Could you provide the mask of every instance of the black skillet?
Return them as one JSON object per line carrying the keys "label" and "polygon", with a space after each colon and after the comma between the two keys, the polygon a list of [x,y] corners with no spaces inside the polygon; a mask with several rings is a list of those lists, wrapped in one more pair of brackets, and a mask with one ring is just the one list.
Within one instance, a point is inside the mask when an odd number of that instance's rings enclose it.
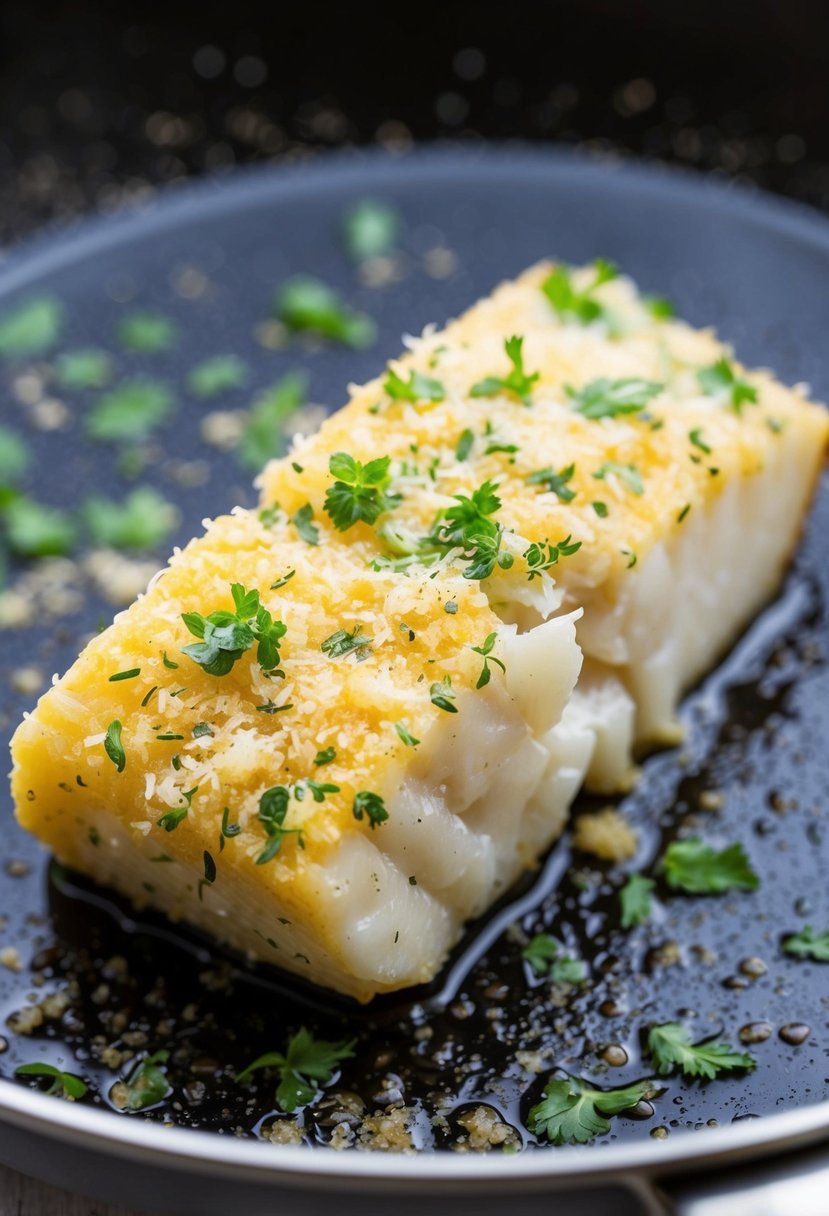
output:
{"label": "black skillet", "polygon": [[[651,758],[624,812],[639,825],[640,853],[630,868],[653,868],[666,842],[689,823],[714,843],[742,841],[763,881],[759,893],[709,900],[672,896],[663,889],[651,923],[627,934],[619,929],[617,892],[624,873],[558,845],[543,871],[476,929],[434,987],[358,1009],[222,956],[55,867],[2,809],[6,866],[0,874],[1,945],[17,947],[23,970],[0,969],[0,1006],[4,1019],[71,980],[76,994],[67,1010],[24,1036],[8,1030],[0,1065],[0,1159],[51,1181],[123,1202],[175,1212],[302,1210],[421,1210],[427,1194],[453,1195],[453,1212],[488,1212],[508,1201],[517,1212],[555,1211],[662,1211],[658,1180],[684,1172],[696,1180],[666,1183],[684,1212],[715,1213],[717,1202],[692,1198],[715,1168],[751,1161],[748,1182],[731,1171],[711,1184],[734,1212],[759,1210],[740,1188],[823,1168],[822,1152],[803,1164],[793,1151],[829,1137],[826,1061],[829,968],[785,956],[780,939],[804,924],[829,925],[823,816],[829,772],[829,674],[825,661],[829,498],[825,484],[786,586],[720,669],[686,699],[686,746]],[[111,451],[83,438],[83,416],[97,392],[59,391],[74,420],[62,429],[37,431],[20,399],[32,369],[48,384],[58,353],[92,345],[112,352],[120,380],[138,371],[172,387],[178,404],[139,480],[157,485],[182,511],[176,542],[195,534],[203,517],[254,500],[247,472],[199,438],[204,412],[239,409],[289,369],[307,370],[312,401],[341,404],[347,383],[367,378],[400,349],[400,335],[456,314],[502,279],[547,255],[578,263],[601,255],[619,263],[646,290],[670,296],[689,322],[715,325],[747,364],[771,366],[786,382],[809,381],[817,398],[829,395],[829,226],[811,213],[686,176],[586,160],[551,151],[446,149],[397,158],[357,154],[180,189],[128,215],[86,223],[12,254],[0,274],[0,314],[44,293],[61,302],[65,321],[57,344],[43,355],[1,362],[2,422],[26,433],[37,458],[28,483],[41,499],[70,510],[90,490],[120,499],[129,488]],[[648,1023],[685,1018],[699,1038],[768,1022],[755,1071],[706,1084],[668,1079],[649,1109],[613,1121],[611,1134],[582,1148],[537,1147],[525,1127],[526,1113],[555,1066],[611,1086],[649,1076],[640,1038]],[[232,1076],[262,1051],[279,1049],[300,1023],[329,1038],[357,1036],[356,1054],[337,1083],[377,1110],[401,1101],[414,1110],[415,1155],[331,1151],[332,1113],[324,1096],[305,1113],[303,1145],[260,1144],[256,1135],[275,1119],[272,1081],[241,1088]],[[273,348],[267,322],[275,286],[296,271],[318,275],[378,320],[378,342],[368,351],[295,342]],[[91,593],[74,613],[2,635],[6,677],[23,666],[62,671],[110,608]],[[384,286],[366,286],[343,251],[341,220],[347,205],[369,196],[399,211],[398,270]],[[116,1111],[109,1095],[119,1070],[96,1059],[96,1047],[127,1035],[140,1053],[168,1049],[169,1095],[138,1115]],[[526,935],[548,929],[587,963],[590,981],[561,1005],[521,960],[515,925]],[[513,1127],[521,1153],[458,1154],[461,1114],[484,1102]],[[210,353],[241,355],[249,369],[249,382],[205,406],[185,389],[187,372]],[[128,354],[115,339],[119,318],[144,308],[174,319],[178,338],[166,353]],[[37,1092],[38,1083],[13,1077],[17,1065],[46,1060],[85,1077],[90,1094],[72,1105]],[[2,713],[9,732],[30,701],[6,678]],[[538,1077],[515,1066],[517,1048],[550,1048]],[[181,484],[181,460],[205,462],[210,474],[201,485]],[[623,1046],[628,1064],[607,1069],[606,1046]],[[780,1211],[810,1209],[787,1188]]]}

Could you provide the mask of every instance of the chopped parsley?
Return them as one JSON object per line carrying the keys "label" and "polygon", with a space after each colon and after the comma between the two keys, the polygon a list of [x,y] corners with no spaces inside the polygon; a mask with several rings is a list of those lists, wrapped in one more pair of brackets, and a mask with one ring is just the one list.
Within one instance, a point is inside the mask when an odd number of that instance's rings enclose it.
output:
{"label": "chopped parsley", "polygon": [[182,619],[190,633],[202,640],[183,648],[183,652],[197,663],[210,675],[223,676],[229,673],[236,662],[257,642],[257,660],[264,673],[278,672],[280,643],[287,630],[283,622],[273,619],[270,613],[260,602],[258,590],[246,590],[242,584],[234,583],[231,588],[235,611],[218,610],[205,617],[196,612],[182,613]]}
{"label": "chopped parsley", "polygon": [[7,541],[12,552],[23,558],[64,555],[72,548],[77,538],[76,527],[64,510],[47,506],[21,495],[13,497],[1,506]]}
{"label": "chopped parsley", "polygon": [[691,443],[705,454],[710,454],[712,449],[702,438],[702,432],[700,428],[696,428],[689,431],[689,439]]}
{"label": "chopped parsley", "polygon": [[710,1080],[715,1079],[719,1073],[737,1070],[753,1070],[756,1066],[755,1058],[746,1053],[733,1051],[726,1043],[708,1041],[693,1045],[687,1030],[681,1023],[671,1022],[652,1027],[648,1036],[647,1049],[652,1058],[658,1075],[665,1076],[678,1069],[687,1077],[700,1077]]}
{"label": "chopped parsley", "polygon": [[219,852],[222,852],[225,846],[225,840],[232,839],[241,833],[241,826],[238,822],[233,824],[229,823],[230,811],[229,807],[224,807],[223,812],[220,830],[219,845]]}
{"label": "chopped parsley", "polygon": [[104,742],[104,749],[106,754],[115,766],[119,774],[124,771],[126,764],[126,755],[122,743],[122,723],[116,719],[109,724]]}
{"label": "chopped parsley", "polygon": [[492,654],[497,638],[497,632],[491,632],[485,640],[482,646],[475,646],[469,647],[475,652],[483,657],[483,665],[476,684],[476,689],[480,689],[488,684],[491,678],[490,663],[496,664],[502,672],[506,671],[504,663]]}
{"label": "chopped parsley", "polygon": [[354,818],[361,821],[365,816],[372,830],[377,826],[388,819],[389,815],[382,797],[371,791],[359,791],[354,797],[352,808]]}
{"label": "chopped parsley", "polygon": [[818,962],[829,962],[829,930],[816,933],[811,925],[806,924],[799,933],[788,937],[782,943],[783,949],[787,954],[797,957],[811,959]]}
{"label": "chopped parsley", "polygon": [[415,404],[420,401],[439,403],[445,399],[445,388],[441,381],[427,376],[414,370],[410,372],[407,380],[403,380],[396,371],[390,368],[383,386],[384,392],[394,400],[405,400]]}
{"label": "chopped parsley", "polygon": [[108,677],[108,682],[117,682],[132,679],[140,675],[141,669],[140,667],[135,667],[118,672]]}
{"label": "chopped parsley", "polygon": [[4,486],[16,482],[22,477],[29,465],[31,457],[29,449],[23,438],[14,431],[8,428],[0,426],[0,485]]}
{"label": "chopped parsley", "polygon": [[577,288],[574,283],[571,269],[563,265],[556,266],[541,285],[541,289],[560,317],[565,320],[573,320],[579,324],[586,325],[607,316],[605,306],[594,298],[595,291],[605,283],[618,277],[618,269],[611,262],[598,258],[593,264],[594,276],[591,282],[584,288]]}
{"label": "chopped parsley", "polygon": [[641,302],[645,309],[654,320],[667,320],[676,317],[676,309],[673,303],[668,298],[656,295],[650,295],[646,294],[641,297]]}
{"label": "chopped parsley", "polygon": [[189,814],[190,803],[182,807],[175,808],[163,814],[157,821],[157,826],[161,828],[168,833],[174,831]]}
{"label": "chopped parsley", "polygon": [[330,763],[337,757],[336,749],[332,746],[318,751],[314,759],[315,766],[322,766]]}
{"label": "chopped parsley", "polygon": [[717,894],[735,890],[754,891],[759,885],[758,875],[752,870],[742,845],[735,843],[718,852],[698,837],[690,837],[680,841],[673,841],[666,851],[662,863],[666,881],[671,888],[694,894]]}
{"label": "chopped parsley", "polygon": [[313,1101],[322,1085],[328,1084],[334,1077],[341,1062],[353,1056],[354,1040],[333,1042],[316,1038],[303,1026],[290,1039],[284,1054],[273,1052],[260,1056],[235,1077],[237,1082],[245,1083],[255,1071],[267,1068],[278,1069],[279,1082],[275,1092],[275,1100],[282,1110],[291,1113]]}
{"label": "chopped parsley", "polygon": [[380,515],[398,505],[400,501],[399,496],[387,495],[385,491],[390,481],[389,469],[391,457],[385,456],[371,461],[364,465],[343,451],[332,454],[329,460],[329,470],[335,481],[327,490],[324,508],[338,531],[345,531],[359,521],[374,524]]}
{"label": "chopped parsley", "polygon": [[710,366],[697,371],[697,382],[705,395],[723,398],[739,415],[745,403],[756,403],[758,399],[757,389],[747,380],[736,375],[734,369],[727,359],[723,357]]}
{"label": "chopped parsley", "polygon": [[192,734],[194,738],[207,737],[214,737],[214,731],[208,722],[198,722],[193,728]]}
{"label": "chopped parsley", "polygon": [[593,501],[591,505],[597,517],[604,519],[608,517],[608,508],[606,503],[602,501]]}
{"label": "chopped parsley", "polygon": [[299,535],[307,543],[314,546],[319,545],[319,530],[317,525],[313,523],[314,511],[310,503],[306,503],[295,513],[291,520]]}
{"label": "chopped parsley", "polygon": [[174,661],[169,659],[166,650],[163,653],[163,659],[162,659],[164,667],[170,669],[178,669],[179,664]]}
{"label": "chopped parsley", "polygon": [[31,357],[42,354],[57,342],[63,324],[64,310],[58,300],[50,296],[39,296],[30,298],[0,315],[0,358],[10,359]]}
{"label": "chopped parsley", "polygon": [[639,378],[625,378],[613,380],[602,377],[591,381],[578,391],[568,387],[566,391],[572,402],[574,410],[587,419],[596,420],[640,413],[663,389],[664,385]]}
{"label": "chopped parsley", "polygon": [[191,394],[202,400],[207,400],[229,391],[243,387],[248,380],[248,367],[239,356],[232,354],[218,354],[202,361],[192,368],[187,377],[187,387]]}
{"label": "chopped parsley", "polygon": [[583,546],[581,541],[573,542],[570,533],[566,538],[555,545],[548,542],[539,543],[533,542],[522,555],[527,563],[529,571],[528,579],[532,581],[556,565],[561,557],[571,556]]}
{"label": "chopped parsley", "polygon": [[55,375],[57,383],[61,388],[72,390],[99,389],[105,387],[111,377],[113,364],[110,355],[104,351],[95,349],[79,349],[61,354],[55,362]]}
{"label": "chopped parsley", "polygon": [[678,523],[682,523],[689,513],[691,509],[691,503],[686,503],[680,510],[677,514],[676,519]]}
{"label": "chopped parsley", "polygon": [[157,1105],[169,1096],[172,1089],[163,1070],[160,1066],[166,1063],[170,1053],[163,1050],[154,1053],[137,1062],[123,1082],[126,1089],[126,1109],[132,1111],[144,1110]]}
{"label": "chopped parsley", "polygon": [[626,465],[612,461],[605,461],[592,475],[594,479],[605,480],[609,474],[620,479],[634,495],[641,497],[644,493],[644,484],[640,473],[635,465]]}
{"label": "chopped parsley", "polygon": [[45,1092],[73,1100],[81,1099],[88,1091],[88,1086],[81,1078],[73,1074],[64,1072],[45,1062],[33,1062],[18,1066],[15,1070],[15,1076],[29,1076],[49,1079],[51,1083]]}
{"label": "chopped parsley", "polygon": [[652,892],[656,884],[652,879],[637,873],[630,875],[619,893],[621,909],[621,928],[627,929],[640,925],[650,917],[652,907]]}
{"label": "chopped parsley", "polygon": [[278,706],[270,697],[265,703],[256,706],[256,711],[271,715],[287,711],[293,708],[293,703],[288,702]]}
{"label": "chopped parsley", "polygon": [[289,786],[279,785],[266,790],[260,797],[257,815],[260,823],[264,826],[268,840],[265,848],[256,859],[256,865],[266,864],[278,853],[285,837],[292,834],[297,835],[299,847],[305,847],[301,829],[291,829],[284,826],[290,803],[291,792]]}
{"label": "chopped parsley", "polygon": [[542,490],[554,493],[561,502],[568,503],[576,497],[575,491],[569,488],[568,484],[572,479],[575,473],[575,464],[571,463],[557,472],[550,466],[535,471],[529,474],[526,479],[528,484],[539,486]]}
{"label": "chopped parsley", "polygon": [[134,353],[149,354],[163,353],[170,350],[175,346],[177,339],[177,328],[172,319],[160,313],[149,311],[138,311],[129,314],[121,319],[117,329],[117,337],[123,348]]}
{"label": "chopped parsley", "polygon": [[556,983],[578,984],[583,982],[586,978],[584,962],[562,952],[562,946],[548,933],[539,933],[532,938],[522,950],[522,957],[530,966],[535,974],[540,976],[547,975]]}
{"label": "chopped parsley", "polygon": [[282,576],[270,585],[270,590],[276,590],[281,588],[287,584],[296,574],[296,569],[292,569]]}
{"label": "chopped parsley", "polygon": [[86,416],[86,431],[92,439],[105,442],[141,441],[149,437],[153,430],[166,420],[173,406],[173,396],[171,391],[163,382],[147,379],[135,379],[126,381],[103,396],[91,407]]}
{"label": "chopped parsley", "polygon": [[320,648],[331,659],[342,657],[354,651],[356,661],[360,662],[365,660],[371,652],[372,637],[360,634],[360,626],[356,624],[350,633],[341,627],[322,642]]}
{"label": "chopped parsley", "polygon": [[451,679],[448,675],[443,677],[442,681],[432,683],[430,687],[430,698],[433,704],[438,708],[451,713],[458,713],[457,706],[453,703],[456,697],[456,693],[451,686]]}
{"label": "chopped parsley", "polygon": [[348,207],[343,216],[343,238],[346,251],[351,260],[358,262],[387,255],[393,249],[400,226],[400,218],[398,212],[388,204],[372,199],[363,199]]}
{"label": "chopped parsley", "polygon": [[528,1129],[535,1135],[544,1137],[553,1145],[582,1144],[611,1130],[607,1117],[619,1114],[635,1106],[654,1089],[650,1081],[637,1082],[626,1087],[608,1091],[596,1090],[577,1078],[550,1081],[544,1088],[542,1101],[530,1110],[527,1121]]}
{"label": "chopped parsley", "polygon": [[403,722],[396,722],[394,725],[397,734],[406,747],[415,747],[419,745],[420,740],[413,736]]}
{"label": "chopped parsley", "polygon": [[463,462],[467,460],[471,452],[474,445],[474,433],[470,428],[466,428],[461,434],[456,445],[455,454],[458,461]]}
{"label": "chopped parsley", "polygon": [[294,332],[309,332],[358,349],[366,348],[374,342],[376,335],[376,325],[368,315],[347,308],[335,290],[316,278],[299,274],[282,284],[276,296],[275,309],[279,320]]}
{"label": "chopped parsley", "polygon": [[333,783],[321,783],[309,778],[306,778],[296,783],[294,790],[294,796],[296,800],[303,802],[306,790],[311,793],[313,800],[317,803],[322,803],[329,793],[340,793],[340,787]]}
{"label": "chopped parsley", "polygon": [[287,421],[305,403],[307,391],[307,378],[303,372],[288,372],[282,379],[259,395],[250,409],[236,452],[238,458],[242,464],[257,471],[270,459],[281,454],[285,446],[284,428]]}
{"label": "chopped parsley", "polygon": [[143,550],[153,549],[166,540],[179,522],[179,510],[151,486],[134,488],[121,503],[94,496],[87,498],[82,507],[83,518],[94,543],[100,545]]}
{"label": "chopped parsley", "polygon": [[461,549],[461,558],[468,564],[462,575],[468,579],[485,579],[491,575],[497,563],[501,568],[509,568],[513,561],[511,554],[500,552],[503,528],[491,518],[501,507],[501,499],[496,495],[497,483],[487,480],[469,496],[460,494],[453,496],[457,505],[446,508],[427,542],[445,553],[454,549]]}
{"label": "chopped parsley", "polygon": [[512,366],[511,371],[503,378],[490,376],[474,384],[470,390],[470,397],[490,397],[503,393],[514,395],[528,407],[532,404],[531,396],[532,388],[539,378],[541,373],[536,372],[528,375],[525,370],[523,360],[523,337],[513,336],[505,341],[505,351]]}

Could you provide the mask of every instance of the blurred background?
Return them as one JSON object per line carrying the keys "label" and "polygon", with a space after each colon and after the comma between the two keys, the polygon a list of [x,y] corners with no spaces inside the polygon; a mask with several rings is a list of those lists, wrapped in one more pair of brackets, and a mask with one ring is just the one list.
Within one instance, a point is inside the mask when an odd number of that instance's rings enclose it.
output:
{"label": "blurred background", "polygon": [[829,6],[819,0],[734,0],[675,3],[670,0],[548,0],[545,4],[398,6],[384,16],[353,5],[212,5],[65,3],[21,4],[6,0],[0,15],[0,242],[6,244],[48,223],[96,210],[109,210],[161,187],[207,173],[226,173],[243,164],[286,161],[346,145],[380,144],[404,154],[414,141],[516,139],[579,145],[604,154],[653,158],[769,188],[825,209],[829,204]]}

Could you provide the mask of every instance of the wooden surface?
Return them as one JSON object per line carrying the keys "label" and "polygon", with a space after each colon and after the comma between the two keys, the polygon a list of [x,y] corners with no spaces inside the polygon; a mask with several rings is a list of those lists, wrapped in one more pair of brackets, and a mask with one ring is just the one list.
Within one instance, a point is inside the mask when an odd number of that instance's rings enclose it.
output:
{"label": "wooden surface", "polygon": [[140,1213],[133,1209],[108,1205],[39,1183],[12,1170],[0,1167],[0,1216],[150,1216],[150,1213]]}

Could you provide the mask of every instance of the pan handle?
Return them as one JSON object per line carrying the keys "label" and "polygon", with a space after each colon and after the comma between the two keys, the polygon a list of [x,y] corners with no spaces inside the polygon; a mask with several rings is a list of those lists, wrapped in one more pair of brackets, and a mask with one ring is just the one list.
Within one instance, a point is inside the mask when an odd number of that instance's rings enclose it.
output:
{"label": "pan handle", "polygon": [[790,1216],[825,1216],[829,1210],[829,1152],[825,1148],[778,1156],[737,1169],[715,1170],[704,1176],[668,1177],[656,1186],[666,1216]]}

